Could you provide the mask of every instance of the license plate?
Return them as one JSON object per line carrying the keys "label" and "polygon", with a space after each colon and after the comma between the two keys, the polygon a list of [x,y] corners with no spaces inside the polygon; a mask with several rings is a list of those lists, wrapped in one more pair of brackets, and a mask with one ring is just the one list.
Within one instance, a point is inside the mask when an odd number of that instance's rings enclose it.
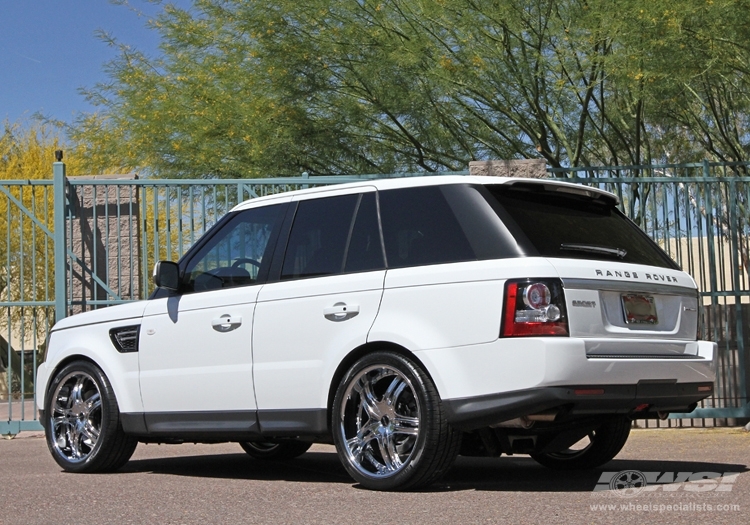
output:
{"label": "license plate", "polygon": [[624,311],[625,321],[628,324],[645,324],[654,325],[658,323],[656,308],[653,296],[637,294],[623,294],[621,297]]}

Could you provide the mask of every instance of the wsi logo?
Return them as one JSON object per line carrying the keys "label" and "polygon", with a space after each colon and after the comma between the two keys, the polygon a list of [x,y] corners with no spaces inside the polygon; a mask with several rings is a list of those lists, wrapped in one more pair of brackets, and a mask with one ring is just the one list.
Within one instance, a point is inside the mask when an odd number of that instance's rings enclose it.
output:
{"label": "wsi logo", "polygon": [[600,477],[593,491],[598,492],[606,491],[610,494],[625,498],[634,497],[642,493],[659,491],[668,492],[676,492],[681,490],[687,492],[731,492],[739,473],[735,472],[643,472],[636,470],[626,470],[618,472],[603,472]]}

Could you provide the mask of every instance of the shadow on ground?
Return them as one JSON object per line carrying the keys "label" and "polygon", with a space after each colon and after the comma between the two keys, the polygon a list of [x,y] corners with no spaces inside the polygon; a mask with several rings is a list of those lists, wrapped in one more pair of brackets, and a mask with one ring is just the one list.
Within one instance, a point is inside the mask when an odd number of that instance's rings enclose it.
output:
{"label": "shadow on ground", "polygon": [[[526,456],[496,458],[471,458],[459,457],[453,467],[442,480],[429,488],[429,492],[472,490],[512,492],[591,492],[597,484],[603,472],[619,472],[629,470],[645,472],[676,472],[743,473],[749,470],[747,465],[716,462],[684,461],[614,460],[597,469],[585,471],[555,471],[544,468]],[[179,476],[270,481],[286,481],[312,483],[337,483],[353,485],[353,481],[347,474],[335,453],[321,452],[310,452],[292,461],[260,461],[243,454],[199,455],[152,459],[131,460],[120,472],[125,473],[153,473]]]}

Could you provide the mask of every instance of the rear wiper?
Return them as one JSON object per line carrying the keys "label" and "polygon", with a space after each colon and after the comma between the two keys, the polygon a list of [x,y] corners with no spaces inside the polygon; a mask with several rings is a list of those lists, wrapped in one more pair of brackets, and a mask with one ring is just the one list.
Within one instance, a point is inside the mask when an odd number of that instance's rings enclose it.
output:
{"label": "rear wiper", "polygon": [[599,254],[613,256],[623,259],[627,254],[627,250],[620,248],[613,248],[601,246],[581,244],[570,244],[564,243],[560,245],[560,250],[567,251],[576,251]]}

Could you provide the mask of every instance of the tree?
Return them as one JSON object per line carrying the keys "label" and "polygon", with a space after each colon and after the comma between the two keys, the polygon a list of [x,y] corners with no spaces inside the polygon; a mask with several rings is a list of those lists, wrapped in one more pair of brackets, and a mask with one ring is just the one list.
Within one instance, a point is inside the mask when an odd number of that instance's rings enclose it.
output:
{"label": "tree", "polygon": [[457,170],[473,159],[544,157],[551,166],[646,164],[673,159],[693,160],[709,154],[719,159],[744,160],[749,139],[744,133],[749,107],[747,79],[749,11],[744,0],[671,0],[665,3],[642,0],[360,0],[277,0],[271,3],[233,0],[196,0],[190,11],[167,5],[151,25],[162,37],[161,56],[150,58],[106,36],[108,44],[119,46],[120,56],[106,67],[112,82],[92,87],[86,94],[101,111],[79,118],[71,135],[90,152],[92,161],[146,168],[163,176],[237,177],[298,174]]}

